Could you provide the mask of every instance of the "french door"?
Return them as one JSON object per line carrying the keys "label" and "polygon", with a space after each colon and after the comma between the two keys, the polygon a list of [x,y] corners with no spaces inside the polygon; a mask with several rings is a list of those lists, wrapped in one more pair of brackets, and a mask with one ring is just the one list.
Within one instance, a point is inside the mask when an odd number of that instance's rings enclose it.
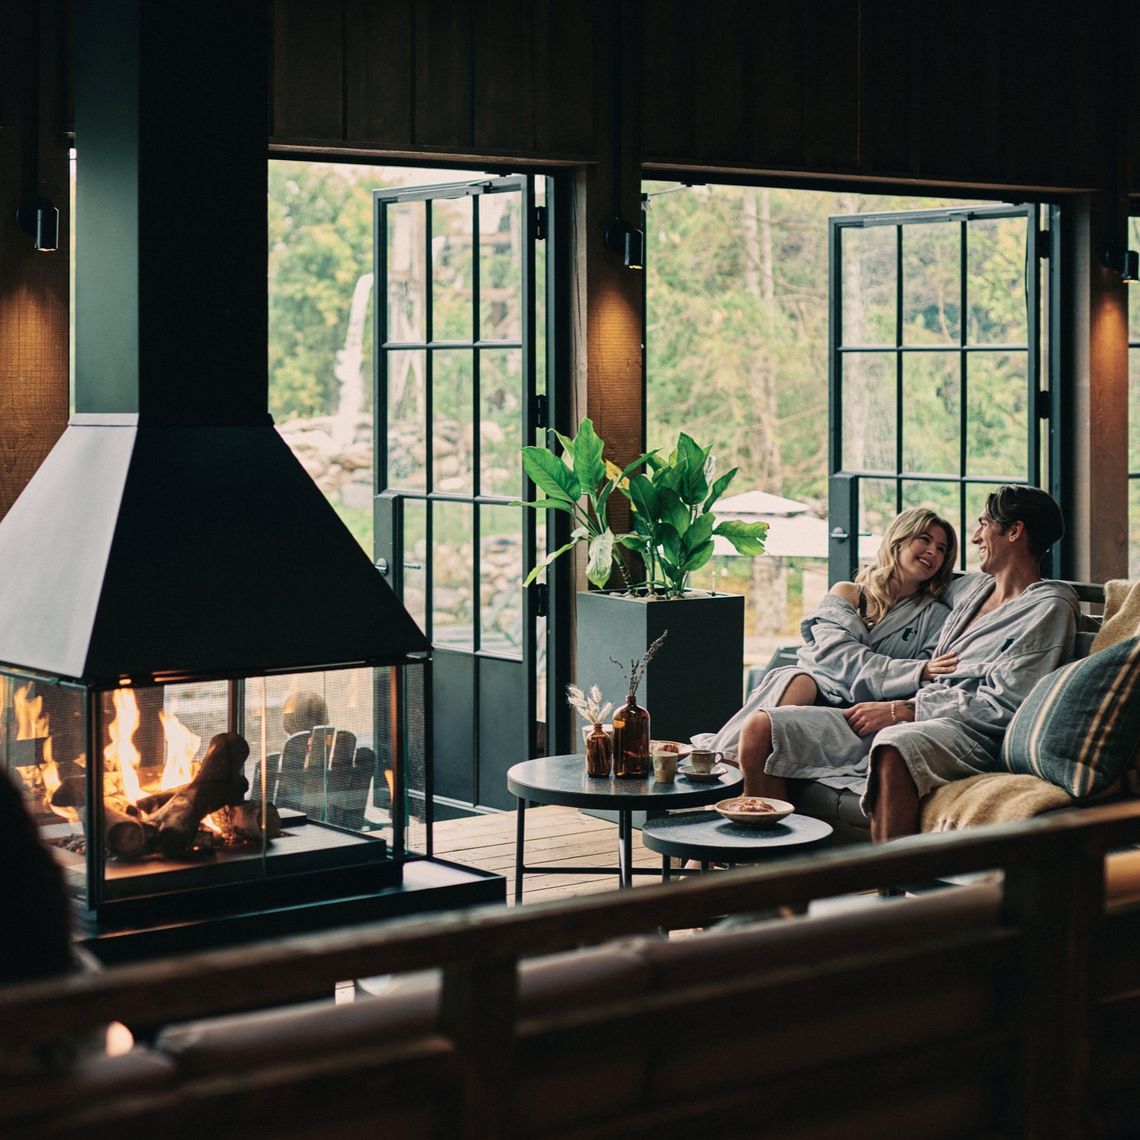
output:
{"label": "french door", "polygon": [[1058,493],[1055,473],[1064,419],[1060,386],[1050,381],[1049,299],[1056,290],[1056,258],[1048,262],[1058,227],[1056,210],[1046,211],[1048,228],[1043,231],[1038,204],[1022,204],[843,216],[830,219],[829,505],[831,581],[850,577],[860,557],[856,536],[880,535],[893,514],[909,506],[928,505],[957,525],[963,568],[971,564],[975,554],[968,541],[989,492],[1001,483],[1028,483]]}
{"label": "french door", "polygon": [[431,744],[435,805],[512,807],[505,780],[506,768],[537,753],[539,646],[544,643],[539,589],[520,590],[521,581],[536,559],[536,513],[509,504],[526,497],[519,448],[532,441],[538,398],[535,285],[543,264],[537,243],[545,221],[532,178],[518,176],[411,189],[375,191],[376,326],[376,445],[375,551],[377,564],[432,643]]}

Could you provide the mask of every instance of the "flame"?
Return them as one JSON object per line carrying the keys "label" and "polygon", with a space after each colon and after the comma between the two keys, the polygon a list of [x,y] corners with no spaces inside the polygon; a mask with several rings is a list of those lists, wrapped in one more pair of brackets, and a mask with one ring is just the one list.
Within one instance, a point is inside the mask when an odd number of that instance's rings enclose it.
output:
{"label": "flame", "polygon": [[140,714],[137,700],[131,689],[121,688],[112,693],[115,715],[108,727],[110,741],[104,750],[104,758],[108,772],[117,771],[121,780],[123,792],[129,802],[134,803],[141,799],[143,794],[139,779],[138,770],[141,757],[133,742],[133,736],[140,723]]}
{"label": "flame", "polygon": [[164,730],[166,745],[166,756],[160,784],[160,790],[169,790],[190,782],[194,775],[194,760],[201,742],[201,738],[181,723],[178,717],[161,709],[158,714]]}
{"label": "flame", "polygon": [[78,827],[81,821],[79,812],[75,807],[58,805],[53,802],[55,793],[63,783],[58,766],[54,760],[50,735],[44,742],[42,755],[43,759],[41,770],[44,789],[44,801],[51,810],[74,827]]}
{"label": "flame", "polygon": [[17,727],[16,740],[38,739],[49,736],[49,729],[47,718],[43,714],[43,696],[28,697],[32,687],[30,682],[15,690],[13,701]]}

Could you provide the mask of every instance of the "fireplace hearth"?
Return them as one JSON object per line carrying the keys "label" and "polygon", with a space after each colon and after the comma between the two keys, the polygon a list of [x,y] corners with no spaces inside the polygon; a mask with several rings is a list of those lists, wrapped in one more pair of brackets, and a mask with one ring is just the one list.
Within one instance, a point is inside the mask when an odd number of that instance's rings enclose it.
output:
{"label": "fireplace hearth", "polygon": [[15,669],[0,670],[0,766],[21,790],[29,811],[63,867],[70,895],[90,930],[105,930],[367,893],[399,883],[404,858],[424,843],[425,764],[423,707],[425,660],[377,668],[332,669],[267,676],[103,688]]}

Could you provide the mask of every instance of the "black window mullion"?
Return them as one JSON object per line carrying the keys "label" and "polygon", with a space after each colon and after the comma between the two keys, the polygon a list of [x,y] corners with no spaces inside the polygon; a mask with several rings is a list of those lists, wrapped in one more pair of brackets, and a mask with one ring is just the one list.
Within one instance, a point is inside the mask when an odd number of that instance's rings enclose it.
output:
{"label": "black window mullion", "polygon": [[1042,407],[1040,396],[1040,326],[1039,281],[1037,250],[1037,214],[1035,206],[1027,212],[1026,225],[1025,295],[1027,310],[1027,435],[1028,482],[1035,486],[1041,486],[1041,429],[1039,413]]}
{"label": "black window mullion", "polygon": [[964,219],[959,224],[959,338],[960,362],[959,427],[959,564],[964,570],[966,562],[966,546],[968,494],[968,441],[969,397],[968,307],[969,301],[968,276],[968,250],[969,236],[968,221]]}
{"label": "black window mullion", "polygon": [[895,471],[896,514],[902,509],[903,498],[904,442],[905,431],[904,376],[903,332],[904,326],[904,226],[898,225],[896,230],[895,369],[896,392]]}

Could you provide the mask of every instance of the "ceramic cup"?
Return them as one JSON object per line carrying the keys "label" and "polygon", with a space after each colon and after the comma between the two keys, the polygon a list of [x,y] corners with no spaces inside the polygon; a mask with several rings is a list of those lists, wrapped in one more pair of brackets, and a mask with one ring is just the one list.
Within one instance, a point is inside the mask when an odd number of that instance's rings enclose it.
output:
{"label": "ceramic cup", "polygon": [[676,751],[653,751],[652,757],[654,776],[655,781],[661,783],[669,783],[675,779],[677,769],[678,757]]}
{"label": "ceramic cup", "polygon": [[699,773],[709,773],[717,762],[723,758],[723,753],[718,751],[695,749],[689,755],[688,762],[694,772]]}

